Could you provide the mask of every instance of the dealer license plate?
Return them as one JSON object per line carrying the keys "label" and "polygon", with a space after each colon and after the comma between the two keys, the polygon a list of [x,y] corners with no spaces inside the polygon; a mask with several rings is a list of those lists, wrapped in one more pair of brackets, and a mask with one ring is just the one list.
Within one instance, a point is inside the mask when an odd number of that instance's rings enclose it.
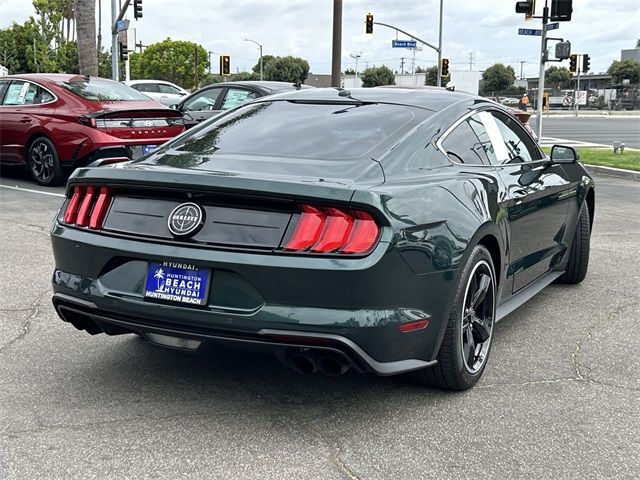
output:
{"label": "dealer license plate", "polygon": [[159,145],[143,145],[142,148],[142,154],[145,155],[146,155],[154,151],[158,146]]}
{"label": "dealer license plate", "polygon": [[211,273],[209,269],[182,262],[172,261],[166,261],[159,263],[149,262],[144,294],[145,299],[168,301],[183,304],[202,306],[207,304],[208,295]]}

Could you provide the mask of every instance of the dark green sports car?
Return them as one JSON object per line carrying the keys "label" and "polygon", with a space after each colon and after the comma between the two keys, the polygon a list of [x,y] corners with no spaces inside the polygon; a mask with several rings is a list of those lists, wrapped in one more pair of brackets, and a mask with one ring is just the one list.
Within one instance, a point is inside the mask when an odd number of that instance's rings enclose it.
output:
{"label": "dark green sports car", "polygon": [[570,147],[555,146],[548,158],[508,109],[473,95],[436,90],[373,89],[309,89],[263,98],[224,113],[192,129],[138,160],[109,167],[78,169],[69,180],[66,199],[51,229],[55,260],[53,304],[62,319],[92,334],[139,334],[159,345],[195,350],[205,343],[272,352],[297,372],[338,375],[350,370],[387,375],[411,372],[424,383],[460,391],[476,384],[488,361],[495,323],[552,282],[579,283],[586,275],[595,198],[593,182]]}

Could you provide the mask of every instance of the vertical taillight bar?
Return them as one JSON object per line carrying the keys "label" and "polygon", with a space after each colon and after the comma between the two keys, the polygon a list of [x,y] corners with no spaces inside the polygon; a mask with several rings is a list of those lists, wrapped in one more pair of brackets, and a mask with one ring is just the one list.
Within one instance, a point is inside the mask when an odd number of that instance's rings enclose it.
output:
{"label": "vertical taillight bar", "polygon": [[81,227],[87,227],[91,229],[101,229],[112,199],[112,195],[110,189],[105,186],[74,186],[72,195],[66,206],[62,220],[66,224]]}
{"label": "vertical taillight bar", "polygon": [[98,229],[102,228],[102,224],[107,212],[110,202],[111,198],[107,187],[100,187],[100,191],[93,209],[91,215],[89,223],[89,228],[94,229]]}
{"label": "vertical taillight bar", "polygon": [[76,186],[74,190],[73,194],[66,208],[64,215],[64,222],[68,224],[72,224],[76,221],[78,210],[80,206],[81,201],[84,195],[84,187]]}

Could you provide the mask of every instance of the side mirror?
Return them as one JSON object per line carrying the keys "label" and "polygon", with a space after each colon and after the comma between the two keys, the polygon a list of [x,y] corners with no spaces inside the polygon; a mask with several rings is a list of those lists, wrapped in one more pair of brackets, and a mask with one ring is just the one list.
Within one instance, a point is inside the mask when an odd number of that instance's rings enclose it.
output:
{"label": "side mirror", "polygon": [[578,153],[573,147],[560,145],[554,145],[551,150],[550,158],[551,162],[557,164],[568,164],[577,162],[580,158]]}

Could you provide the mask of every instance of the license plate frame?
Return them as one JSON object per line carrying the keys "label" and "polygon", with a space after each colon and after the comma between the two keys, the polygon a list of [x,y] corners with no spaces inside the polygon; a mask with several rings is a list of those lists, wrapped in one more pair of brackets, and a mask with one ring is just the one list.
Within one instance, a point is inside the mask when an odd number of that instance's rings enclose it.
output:
{"label": "license plate frame", "polygon": [[156,144],[152,145],[142,145],[142,154],[143,156],[152,153],[160,146]]}
{"label": "license plate frame", "polygon": [[165,260],[157,262],[148,262],[144,288],[144,297],[145,301],[164,302],[181,305],[201,307],[207,305],[212,276],[211,269],[180,261]]}

